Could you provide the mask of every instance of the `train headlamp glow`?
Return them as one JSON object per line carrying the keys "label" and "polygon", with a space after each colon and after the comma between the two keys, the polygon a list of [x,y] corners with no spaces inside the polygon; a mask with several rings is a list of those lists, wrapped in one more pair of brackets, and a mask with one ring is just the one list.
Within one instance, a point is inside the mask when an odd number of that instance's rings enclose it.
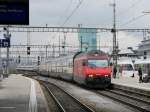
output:
{"label": "train headlamp glow", "polygon": [[105,77],[108,77],[108,75],[105,75]]}
{"label": "train headlamp glow", "polygon": [[91,74],[88,76],[92,78],[94,76]]}

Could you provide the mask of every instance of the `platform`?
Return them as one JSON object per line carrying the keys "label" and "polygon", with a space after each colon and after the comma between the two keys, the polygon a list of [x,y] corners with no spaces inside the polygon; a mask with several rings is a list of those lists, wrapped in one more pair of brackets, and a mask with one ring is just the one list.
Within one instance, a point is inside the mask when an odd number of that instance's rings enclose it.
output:
{"label": "platform", "polygon": [[150,93],[150,83],[139,83],[139,78],[137,77],[131,78],[133,77],[119,77],[121,78],[112,79],[112,84],[123,86],[124,86],[137,89],[145,91],[149,91]]}
{"label": "platform", "polygon": [[39,83],[32,79],[24,77],[24,76],[12,74],[7,77],[9,78],[4,78],[4,79],[0,81],[0,112],[48,112],[48,110],[45,98],[42,91],[40,86]]}

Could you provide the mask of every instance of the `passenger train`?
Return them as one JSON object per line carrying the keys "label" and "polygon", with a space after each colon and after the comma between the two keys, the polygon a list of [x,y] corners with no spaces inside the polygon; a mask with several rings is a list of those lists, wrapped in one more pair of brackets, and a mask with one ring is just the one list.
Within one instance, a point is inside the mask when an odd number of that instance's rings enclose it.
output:
{"label": "passenger train", "polygon": [[39,66],[31,67],[18,67],[17,70],[22,71],[36,72],[41,75],[50,77],[62,79],[64,80],[76,82],[78,84],[79,84],[94,88],[102,88],[109,87],[111,83],[111,80],[112,68],[110,65],[110,59],[108,55],[102,51],[94,50],[95,51],[82,52],[78,52],[74,54],[66,55],[61,56],[49,59],[44,62],[42,62]]}
{"label": "passenger train", "polygon": [[77,52],[79,53],[63,56],[62,56],[47,60],[46,62],[40,64],[39,69],[39,74],[52,77],[59,78],[70,81],[73,81],[79,84],[88,86],[89,87],[98,88],[102,88],[110,86],[111,82],[111,75],[112,69],[109,65],[109,56],[103,52],[101,51],[95,50],[97,51],[81,52]]}

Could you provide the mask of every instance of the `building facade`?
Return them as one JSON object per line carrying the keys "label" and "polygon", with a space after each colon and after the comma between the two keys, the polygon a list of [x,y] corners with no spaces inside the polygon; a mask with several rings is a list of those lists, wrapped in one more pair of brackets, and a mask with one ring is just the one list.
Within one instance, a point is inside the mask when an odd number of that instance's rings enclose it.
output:
{"label": "building facade", "polygon": [[97,50],[97,41],[96,36],[97,38],[96,33],[96,29],[86,29],[83,28],[79,29],[79,31],[78,36],[80,48],[81,51],[86,51]]}

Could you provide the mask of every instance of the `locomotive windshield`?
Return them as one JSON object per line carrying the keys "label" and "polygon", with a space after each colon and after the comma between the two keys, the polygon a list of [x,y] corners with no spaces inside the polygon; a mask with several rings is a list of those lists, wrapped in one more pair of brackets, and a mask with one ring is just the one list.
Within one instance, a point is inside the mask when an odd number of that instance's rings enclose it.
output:
{"label": "locomotive windshield", "polygon": [[88,66],[91,67],[108,67],[108,61],[106,60],[88,60]]}

